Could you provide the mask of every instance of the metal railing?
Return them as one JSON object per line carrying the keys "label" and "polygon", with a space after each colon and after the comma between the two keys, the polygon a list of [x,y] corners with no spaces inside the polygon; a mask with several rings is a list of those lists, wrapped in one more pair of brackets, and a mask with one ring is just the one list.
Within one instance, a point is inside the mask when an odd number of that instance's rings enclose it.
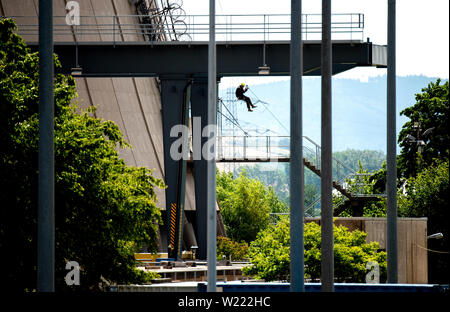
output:
{"label": "metal railing", "polygon": [[[94,16],[80,16],[80,25],[69,26],[66,22],[66,16],[54,16],[54,33],[55,41],[65,41],[70,38],[79,41],[110,41],[114,42],[127,41],[142,41],[143,37],[147,41],[209,41],[209,15],[171,15],[171,24],[167,25],[167,16],[156,14],[150,15],[124,15]],[[233,15],[216,15],[216,41],[290,41],[290,14],[262,14],[242,15],[237,14]],[[359,13],[348,13],[344,14],[333,14],[332,19],[332,40],[356,40],[360,41],[364,39],[364,15]],[[321,14],[306,14],[302,16],[303,22],[303,40],[320,40],[322,31]],[[18,26],[18,33],[29,40],[38,38],[38,16],[9,16],[15,20]]]}
{"label": "metal railing", "polygon": [[[276,161],[277,159],[290,157],[290,136],[217,136],[217,159],[264,159]],[[321,147],[307,136],[303,136],[303,158],[318,170],[321,170]],[[342,183],[348,178],[355,175],[357,173],[341,161],[333,157],[332,159],[333,175],[333,182]]]}
{"label": "metal railing", "polygon": [[[311,139],[307,136],[303,136],[303,157],[319,170],[321,170],[321,147]],[[343,162],[336,158],[332,156],[332,180],[337,183],[342,184],[347,179],[357,174],[353,169],[344,164]]]}
{"label": "metal railing", "polygon": [[275,161],[280,158],[288,158],[290,153],[290,136],[217,136],[217,159],[271,159]]}

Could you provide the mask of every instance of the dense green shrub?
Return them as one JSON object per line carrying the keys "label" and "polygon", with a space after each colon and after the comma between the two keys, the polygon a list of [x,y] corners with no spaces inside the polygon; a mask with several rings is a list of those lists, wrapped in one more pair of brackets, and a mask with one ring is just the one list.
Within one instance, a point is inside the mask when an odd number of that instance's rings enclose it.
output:
{"label": "dense green shrub", "polygon": [[428,248],[433,251],[428,252],[429,277],[429,281],[433,283],[440,283],[445,284],[449,282],[449,258],[448,250],[450,249],[449,212],[449,162],[435,160],[434,164],[425,168],[424,170],[418,173],[416,177],[412,177],[407,180],[405,188],[403,192],[399,192],[399,198],[398,202],[399,210],[399,214],[403,217],[428,217],[427,228],[428,234],[443,233],[443,239],[432,239],[428,240]]}
{"label": "dense green shrub", "polygon": [[229,260],[231,257],[231,260],[243,260],[247,258],[248,248],[248,244],[245,242],[241,242],[241,243],[233,241],[230,238],[218,236],[217,239],[217,259],[225,259]]}
{"label": "dense green shrub", "polygon": [[221,211],[227,235],[235,241],[245,241],[248,243],[255,239],[258,232],[266,228],[269,224],[269,215],[272,205],[276,206],[281,203],[272,189],[268,189],[258,180],[248,178],[244,171],[235,179],[231,173],[217,173],[217,198]]}
{"label": "dense green shrub", "polygon": [[[382,281],[386,279],[386,253],[379,251],[379,246],[377,242],[366,243],[366,233],[359,231],[351,232],[343,226],[334,227],[334,247],[335,277],[337,282],[364,282],[367,273],[366,264],[371,261],[377,262],[380,267],[380,277]],[[251,264],[243,269],[244,273],[266,281],[289,280],[290,262],[290,229],[289,220],[285,219],[258,234],[258,238],[250,245],[248,254]],[[320,279],[321,267],[321,227],[315,223],[306,223],[304,228],[305,268],[305,278],[316,280]]]}

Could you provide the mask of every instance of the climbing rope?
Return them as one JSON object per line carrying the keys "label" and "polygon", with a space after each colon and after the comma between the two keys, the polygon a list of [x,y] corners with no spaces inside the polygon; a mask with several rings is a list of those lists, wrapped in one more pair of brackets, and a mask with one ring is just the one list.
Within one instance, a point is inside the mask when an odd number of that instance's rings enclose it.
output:
{"label": "climbing rope", "polygon": [[[249,88],[250,91],[253,96],[256,100],[254,104],[262,103],[264,105],[264,109],[263,113],[267,110],[271,115],[286,132],[288,136],[290,132],[284,125],[270,109],[269,107],[269,103],[262,100]],[[248,132],[245,131],[240,124],[237,119],[231,112],[225,104],[223,100],[220,97],[219,100],[228,112],[231,117],[234,121],[230,120],[229,116],[225,116],[222,112],[220,112],[222,116],[223,116],[228,120],[234,125],[244,132],[245,135],[248,136]],[[266,133],[270,131],[276,134],[280,134],[278,132],[268,129],[263,133]],[[255,132],[259,133],[261,132],[257,131]]]}
{"label": "climbing rope", "polygon": [[248,136],[248,134],[241,126],[238,121],[225,104],[222,99],[219,98],[219,102],[221,102],[223,106],[228,112],[232,118],[232,119],[225,115],[220,111],[219,112],[220,114],[228,120],[234,125],[236,126],[241,130],[242,130],[245,135]]}
{"label": "climbing rope", "polygon": [[269,103],[265,102],[260,99],[259,98],[252,90],[252,89],[249,88],[250,91],[257,100],[256,104],[257,103],[262,103],[265,107],[266,109],[279,124],[286,132],[289,135],[290,132],[269,108],[269,106],[268,108]]}
{"label": "climbing rope", "polygon": [[237,124],[234,123],[232,119],[231,119],[227,116],[225,115],[221,112],[219,112],[219,113],[234,125],[238,127],[245,134],[245,136],[248,136],[248,133],[241,127]]}

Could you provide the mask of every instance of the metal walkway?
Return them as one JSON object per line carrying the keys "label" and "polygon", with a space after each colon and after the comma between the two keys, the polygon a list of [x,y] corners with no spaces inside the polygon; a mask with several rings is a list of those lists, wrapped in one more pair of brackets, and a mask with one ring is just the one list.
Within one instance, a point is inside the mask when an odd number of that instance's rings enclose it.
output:
{"label": "metal walkway", "polygon": [[[79,26],[67,26],[64,16],[55,16],[55,52],[59,57],[63,66],[58,71],[64,74],[71,74],[73,68],[83,68],[76,74],[86,77],[156,77],[173,76],[203,77],[207,74],[208,15],[172,16],[175,21],[171,27],[164,26],[160,17],[156,14],[149,19],[142,15],[118,15],[116,16],[81,16]],[[253,76],[259,74],[259,67],[266,65],[270,67],[270,75],[290,75],[290,15],[217,15],[216,35],[217,39],[217,77],[232,76]],[[335,14],[333,18],[332,28],[333,38],[333,75],[358,66],[386,67],[386,47],[364,42],[364,16],[360,14]],[[304,22],[304,75],[321,75],[320,51],[321,26],[321,14],[308,14],[303,16]],[[18,26],[18,33],[23,36],[30,46],[37,50],[38,22],[37,17],[25,16],[13,16]]]}

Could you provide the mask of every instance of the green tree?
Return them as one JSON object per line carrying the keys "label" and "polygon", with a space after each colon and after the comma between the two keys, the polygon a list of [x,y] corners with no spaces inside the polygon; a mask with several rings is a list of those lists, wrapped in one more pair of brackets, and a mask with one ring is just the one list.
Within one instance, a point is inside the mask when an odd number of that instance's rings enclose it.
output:
{"label": "green tree", "polygon": [[348,150],[333,153],[333,157],[334,157],[342,162],[347,166],[351,168],[355,171],[359,169],[359,163],[370,172],[376,171],[381,168],[382,164],[386,157],[384,153],[380,151],[368,150],[362,150],[346,149]]}
{"label": "green tree", "polygon": [[[358,162],[359,169],[356,171],[357,175],[356,177],[352,177],[346,180],[347,189],[354,194],[379,195],[385,191],[379,189],[374,178],[373,178],[375,174],[370,174],[368,170],[363,168],[362,162]],[[362,215],[365,217],[386,217],[386,199],[380,196],[378,199],[365,201],[362,207]],[[355,207],[346,204],[347,198],[341,194],[333,194],[333,203],[334,209],[338,209],[341,205],[345,205],[344,210],[338,215],[341,217],[350,217],[355,216]]]}
{"label": "green tree", "polygon": [[220,259],[243,260],[247,258],[248,246],[247,242],[236,242],[226,237],[222,237],[218,236],[217,239],[217,258]]}
{"label": "green tree", "polygon": [[[365,277],[368,272],[366,268],[367,263],[373,261],[379,264],[381,281],[386,280],[386,253],[378,251],[380,245],[376,242],[366,243],[366,233],[359,231],[351,232],[343,226],[334,227],[334,243],[335,277],[338,282],[365,282]],[[243,269],[244,274],[269,281],[289,280],[290,256],[290,237],[289,220],[285,219],[259,233],[257,239],[251,243],[248,253],[251,264]],[[305,277],[314,280],[320,279],[321,269],[321,227],[317,224],[312,222],[306,224],[304,229],[305,267]]]}
{"label": "green tree", "polygon": [[239,173],[245,171],[248,177],[252,179],[257,179],[267,186],[272,187],[274,191],[281,200],[288,203],[289,199],[289,176],[285,172],[286,163],[278,163],[274,168],[273,164],[268,163],[264,164],[258,164],[251,166],[246,165],[239,167]]}
{"label": "green tree", "polygon": [[[128,167],[118,155],[116,148],[128,147],[117,125],[110,121],[104,121],[92,116],[93,110],[76,113],[77,107],[71,103],[75,95],[76,86],[73,78],[57,75],[54,80],[55,112],[55,213],[56,253],[55,276],[57,290],[70,290],[63,279],[67,273],[65,266],[67,261],[77,261],[81,268],[81,285],[76,289],[97,290],[102,280],[118,283],[134,283],[145,282],[150,276],[135,268],[134,252],[144,244],[152,251],[156,251],[158,225],[161,221],[160,212],[156,204],[155,187],[164,187],[163,182],[153,177],[150,170],[143,168]],[[17,290],[34,290],[36,285],[37,237],[38,135],[39,128],[38,113],[39,80],[38,69],[38,53],[32,53],[21,38],[14,33],[15,26],[12,20],[0,20],[0,190],[0,256],[2,286]],[[56,56],[54,65],[59,66]]]}
{"label": "green tree", "polygon": [[[288,212],[288,208],[290,203],[289,188],[289,163],[280,163],[276,165],[282,168],[280,169],[263,170],[262,165],[248,166],[241,166],[238,171],[240,172],[246,171],[248,178],[259,180],[268,187],[273,189],[277,204],[271,205],[272,209],[272,212]],[[319,196],[318,188],[320,188],[320,179],[311,170],[305,170],[305,188],[304,192],[305,202],[305,207],[309,207]]]}
{"label": "green tree", "polygon": [[236,241],[241,241],[250,242],[256,238],[257,233],[267,227],[269,223],[269,214],[273,209],[278,210],[282,209],[282,202],[278,199],[272,189],[266,187],[258,180],[248,178],[244,170],[238,177],[234,179],[232,173],[218,172],[217,177],[217,198],[221,211],[227,234],[232,239]]}
{"label": "green tree", "polygon": [[437,240],[428,240],[428,245],[429,249],[441,252],[429,251],[429,281],[433,283],[449,283],[449,262],[450,241],[449,220],[450,216],[449,211],[449,161],[437,161],[433,165],[426,168],[415,176],[407,180],[404,192],[399,192],[399,212],[401,216],[408,217],[428,217],[428,228],[427,230],[429,234],[440,233],[444,235],[443,239]]}
{"label": "green tree", "polygon": [[[410,107],[403,110],[400,114],[409,118],[411,120],[404,124],[399,134],[398,142],[401,148],[401,152],[398,158],[398,165],[401,176],[407,178],[414,176],[424,168],[431,165],[436,158],[443,159],[449,159],[450,136],[448,131],[449,117],[449,81],[442,84],[440,78],[435,83],[431,81],[426,88],[422,89],[422,93],[416,94],[416,103]],[[417,138],[417,131],[413,129],[414,122],[419,122],[423,132],[428,129],[434,128],[430,134],[426,136],[421,135],[420,139],[424,141],[425,145],[422,152],[418,152],[417,145],[406,140],[407,134]]]}

